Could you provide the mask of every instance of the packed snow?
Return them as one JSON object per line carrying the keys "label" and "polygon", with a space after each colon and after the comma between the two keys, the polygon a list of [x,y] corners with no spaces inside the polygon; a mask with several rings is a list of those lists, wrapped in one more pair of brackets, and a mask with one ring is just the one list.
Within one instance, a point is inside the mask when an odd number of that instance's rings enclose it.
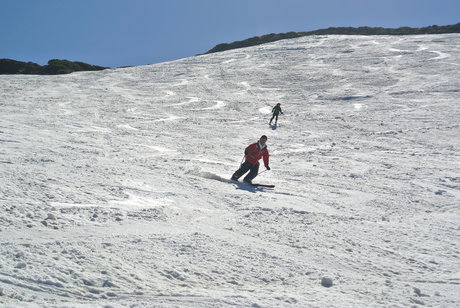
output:
{"label": "packed snow", "polygon": [[[146,66],[54,76],[0,75],[0,306],[6,307],[460,307],[460,34],[416,36],[311,36]],[[228,181],[242,161],[245,147],[267,135],[271,171],[262,167],[254,182],[277,185],[272,190]],[[271,108],[280,102],[283,112],[276,126],[268,124]]]}

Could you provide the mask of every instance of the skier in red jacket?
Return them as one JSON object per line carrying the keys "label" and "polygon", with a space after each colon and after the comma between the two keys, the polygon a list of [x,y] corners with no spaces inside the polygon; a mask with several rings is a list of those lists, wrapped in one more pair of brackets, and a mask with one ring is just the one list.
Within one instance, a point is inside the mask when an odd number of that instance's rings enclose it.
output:
{"label": "skier in red jacket", "polygon": [[247,183],[252,183],[252,180],[257,176],[259,168],[259,160],[263,157],[264,164],[267,170],[270,170],[269,163],[269,155],[266,144],[267,136],[264,135],[260,137],[259,141],[248,146],[245,150],[245,161],[240,167],[232,176],[232,180],[236,181],[243,175],[248,171],[251,171],[244,177],[243,181]]}

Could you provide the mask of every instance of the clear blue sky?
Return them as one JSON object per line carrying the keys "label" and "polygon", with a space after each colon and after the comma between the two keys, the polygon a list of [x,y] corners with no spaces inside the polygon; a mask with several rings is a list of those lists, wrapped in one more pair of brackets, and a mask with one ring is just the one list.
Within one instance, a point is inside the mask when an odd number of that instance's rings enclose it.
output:
{"label": "clear blue sky", "polygon": [[418,27],[455,24],[460,22],[460,0],[0,0],[0,58],[8,58],[20,61],[29,61],[44,65],[51,59],[64,59],[111,67],[149,64],[168,61],[203,53],[220,43],[228,43],[260,35],[293,31],[309,31],[331,27],[346,26],[356,27],[364,26],[396,28],[401,26]]}

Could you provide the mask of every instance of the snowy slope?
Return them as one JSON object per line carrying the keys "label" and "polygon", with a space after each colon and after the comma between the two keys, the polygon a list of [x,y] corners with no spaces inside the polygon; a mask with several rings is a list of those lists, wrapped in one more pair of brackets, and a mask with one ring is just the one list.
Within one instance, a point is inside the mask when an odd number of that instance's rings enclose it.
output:
{"label": "snowy slope", "polygon": [[[408,307],[413,306],[456,307],[460,305],[459,217],[460,197],[460,34],[429,36],[329,36],[307,37],[147,66],[56,76],[0,76],[0,307]],[[267,135],[272,169],[257,176],[256,182],[276,184],[276,189],[255,188],[226,182],[242,161],[244,148],[263,134]],[[277,127],[268,126],[271,108],[279,101],[284,111]],[[332,287],[322,286],[322,278],[332,278]]]}

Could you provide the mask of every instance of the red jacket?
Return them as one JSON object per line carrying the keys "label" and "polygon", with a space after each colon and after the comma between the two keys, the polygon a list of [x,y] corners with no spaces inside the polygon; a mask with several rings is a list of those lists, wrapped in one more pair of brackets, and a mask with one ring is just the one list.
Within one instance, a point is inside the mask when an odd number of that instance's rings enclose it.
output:
{"label": "red jacket", "polygon": [[260,148],[260,146],[258,142],[257,142],[248,146],[245,150],[245,160],[250,163],[253,164],[259,164],[259,160],[263,157],[263,159],[265,167],[269,166],[269,153],[266,145],[262,148]]}

